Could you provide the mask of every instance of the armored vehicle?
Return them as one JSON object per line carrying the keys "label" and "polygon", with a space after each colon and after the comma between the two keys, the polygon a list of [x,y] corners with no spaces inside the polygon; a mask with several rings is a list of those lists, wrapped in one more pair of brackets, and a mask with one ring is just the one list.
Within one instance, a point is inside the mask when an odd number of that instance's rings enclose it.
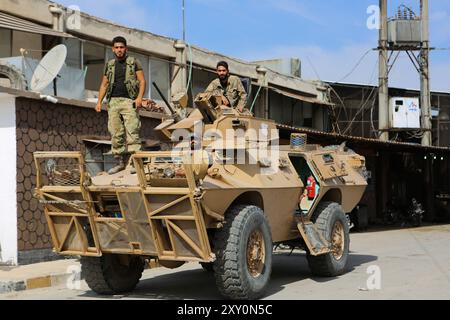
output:
{"label": "armored vehicle", "polygon": [[254,299],[262,297],[268,285],[272,269],[272,253],[275,245],[282,244],[303,249],[313,274],[321,276],[336,276],[345,272],[349,253],[349,224],[346,214],[352,211],[359,202],[366,187],[365,170],[365,159],[344,146],[323,147],[306,144],[306,136],[293,134],[291,144],[279,146],[278,129],[273,121],[255,118],[248,112],[241,113],[221,105],[222,98],[206,92],[197,96],[195,109],[184,119],[166,119],[156,130],[169,147],[166,151],[149,151],[133,154],[127,169],[114,175],[88,173],[86,160],[81,152],[38,152],[34,154],[37,171],[37,183],[36,194],[43,204],[55,251],[62,255],[81,256],[82,274],[91,289],[100,294],[114,294],[132,291],[136,286],[149,259],[157,259],[161,267],[176,268],[187,262],[198,262],[207,270],[214,272],[217,287],[224,297],[234,299]]}

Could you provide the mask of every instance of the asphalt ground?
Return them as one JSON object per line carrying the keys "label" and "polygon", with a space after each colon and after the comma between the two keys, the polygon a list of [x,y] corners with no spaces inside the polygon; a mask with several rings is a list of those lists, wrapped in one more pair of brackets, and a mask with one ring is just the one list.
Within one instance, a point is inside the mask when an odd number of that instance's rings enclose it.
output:
{"label": "asphalt ground", "polygon": [[[450,225],[439,225],[412,229],[382,230],[360,233],[351,233],[350,255],[348,271],[341,276],[333,278],[312,277],[304,253],[297,250],[293,252],[283,251],[275,253],[271,281],[264,299],[270,300],[341,299],[350,300],[385,299],[389,300],[406,299],[439,299],[450,300]],[[177,269],[158,268],[146,270],[135,291],[127,295],[109,296],[100,296],[90,291],[85,282],[73,278],[53,287],[15,292],[0,295],[0,299],[17,300],[103,300],[107,299],[130,300],[140,299],[151,300],[186,299],[186,300],[221,299],[215,285],[213,274],[203,270],[199,264],[189,263]]]}

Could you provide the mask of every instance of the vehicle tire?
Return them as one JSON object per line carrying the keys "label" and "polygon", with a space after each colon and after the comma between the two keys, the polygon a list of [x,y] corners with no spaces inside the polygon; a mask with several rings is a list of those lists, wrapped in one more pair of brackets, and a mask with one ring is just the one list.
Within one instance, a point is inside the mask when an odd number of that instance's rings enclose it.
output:
{"label": "vehicle tire", "polygon": [[208,272],[212,272],[214,271],[213,267],[214,263],[210,262],[209,263],[205,262],[200,262],[200,264],[204,270]]}
{"label": "vehicle tire", "polygon": [[144,261],[138,256],[111,254],[104,254],[100,257],[81,257],[82,278],[84,278],[90,289],[99,294],[108,295],[118,294],[133,291],[141,277],[144,269]]}
{"label": "vehicle tire", "polygon": [[216,282],[218,288],[221,294],[226,298],[243,300],[248,299],[257,299],[263,295],[268,284],[270,278],[272,267],[272,241],[270,228],[266,217],[261,209],[255,206],[247,205],[239,205],[231,208],[227,213],[225,219],[224,227],[215,233],[214,244],[216,259],[213,265]]}
{"label": "vehicle tire", "polygon": [[343,274],[346,269],[348,260],[350,239],[348,222],[344,213],[340,205],[334,202],[324,202],[319,204],[315,211],[313,218],[316,227],[325,239],[331,243],[332,247],[332,252],[323,255],[315,256],[311,255],[308,251],[306,256],[310,268],[313,274],[319,276],[331,277]]}

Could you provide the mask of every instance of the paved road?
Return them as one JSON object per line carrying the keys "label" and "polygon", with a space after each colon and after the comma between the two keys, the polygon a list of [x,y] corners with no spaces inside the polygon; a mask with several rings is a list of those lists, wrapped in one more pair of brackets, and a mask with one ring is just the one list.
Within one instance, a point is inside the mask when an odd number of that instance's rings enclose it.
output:
{"label": "paved road", "polygon": [[[416,228],[351,234],[351,251],[349,272],[337,278],[323,278],[311,277],[304,254],[296,251],[290,256],[286,253],[275,254],[272,279],[265,299],[427,299],[450,299],[450,225]],[[213,275],[204,271],[198,264],[187,264],[180,268],[173,270],[162,268],[146,270],[142,279],[134,293],[125,296],[101,297],[90,292],[83,280],[80,290],[71,290],[64,286],[0,295],[0,299],[175,299],[221,299],[215,287]],[[374,277],[381,273],[380,282]],[[368,290],[379,285],[380,289]],[[372,274],[367,273],[368,269]]]}

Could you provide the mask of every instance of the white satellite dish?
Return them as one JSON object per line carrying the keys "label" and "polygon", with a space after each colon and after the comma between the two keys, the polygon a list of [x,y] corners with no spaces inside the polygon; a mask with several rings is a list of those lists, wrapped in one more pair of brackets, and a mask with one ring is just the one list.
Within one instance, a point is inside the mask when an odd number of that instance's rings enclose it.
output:
{"label": "white satellite dish", "polygon": [[67,50],[66,46],[61,44],[56,46],[45,55],[35,70],[32,78],[30,87],[32,91],[39,92],[43,90],[57,77],[59,72],[63,66],[65,62],[67,55]]}

